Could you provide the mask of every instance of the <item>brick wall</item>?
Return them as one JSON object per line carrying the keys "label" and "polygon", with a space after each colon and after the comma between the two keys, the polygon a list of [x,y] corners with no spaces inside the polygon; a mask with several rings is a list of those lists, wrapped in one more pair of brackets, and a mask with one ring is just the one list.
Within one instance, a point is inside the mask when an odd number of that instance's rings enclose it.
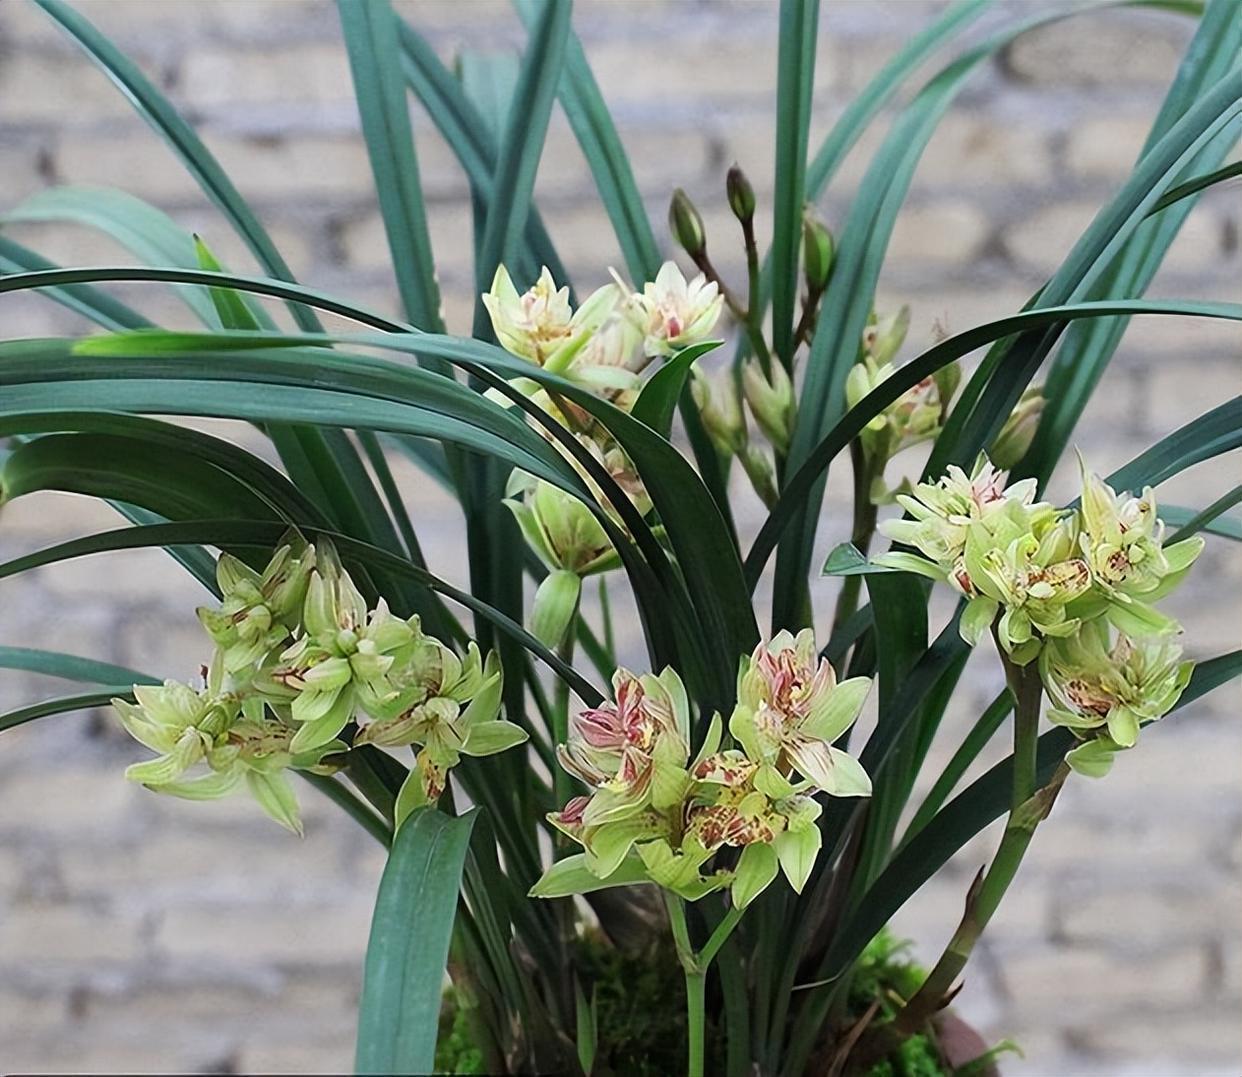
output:
{"label": "brick wall", "polygon": [[[119,773],[136,752],[102,714],[58,717],[4,734],[0,762],[0,1069],[70,1071],[316,1072],[349,1067],[359,967],[381,857],[328,807],[306,798],[308,836],[300,844],[263,820],[243,798],[210,806],[175,803],[126,786]],[[990,1034],[1018,1039],[1028,1056],[1004,1065],[1014,1075],[1236,1075],[1242,1058],[1238,724],[1236,686],[1152,729],[1105,783],[1072,782],[972,966],[960,1007]],[[1126,173],[1192,29],[1182,18],[1151,12],[1102,12],[1032,34],[976,76],[930,146],[894,239],[881,299],[913,305],[912,348],[927,342],[936,321],[955,329],[1019,308]],[[304,281],[386,311],[397,306],[332,6],[311,0],[78,0],[194,120]],[[684,185],[702,206],[716,250],[733,242],[720,190],[725,166],[739,160],[767,201],[777,13],[769,3],[633,0],[579,4],[575,18],[659,228],[671,186]],[[172,157],[129,112],[123,100],[32,4],[0,4],[0,205],[6,209],[49,183],[114,184],[160,204],[240,271],[251,263]],[[192,609],[202,595],[165,556],[139,552],[77,562],[0,584],[0,641],[88,654],[168,676],[189,677],[203,650]],[[1157,320],[1133,325],[1076,438],[1103,471],[1240,388],[1238,333],[1218,324]],[[824,9],[813,137],[822,134],[854,90],[940,6],[918,0],[831,0]],[[538,184],[546,220],[580,285],[595,284],[619,257],[567,126],[554,120]],[[471,299],[466,188],[449,151],[415,108],[418,145],[451,328],[468,331]],[[1192,216],[1152,294],[1237,299],[1237,191],[1210,194]],[[1237,598],[1242,558],[1216,541],[1176,604],[1197,656],[1238,646]],[[400,5],[446,57],[460,49],[511,52],[523,38],[505,4],[419,0]],[[41,495],[5,507],[0,517],[2,558],[116,524],[108,509],[68,496]],[[977,840],[898,919],[931,956],[947,937],[969,879],[992,846]],[[402,473],[435,567],[460,574],[455,514],[411,472]],[[26,225],[12,235],[69,264],[131,260],[90,232]],[[78,331],[81,323],[48,303],[5,297],[4,336]],[[1169,486],[1168,500],[1202,506],[1235,482],[1236,460],[1191,471]],[[959,731],[1000,684],[994,662],[973,662],[951,728]],[[824,204],[828,220],[838,223],[876,138],[867,137]],[[59,691],[58,685],[10,672],[0,682],[3,708]],[[185,325],[185,313],[169,292],[127,292],[155,318]],[[839,475],[825,510],[824,547],[843,536]],[[1042,9],[1029,3],[997,6],[994,23]],[[831,585],[822,583],[815,599],[828,609]]]}

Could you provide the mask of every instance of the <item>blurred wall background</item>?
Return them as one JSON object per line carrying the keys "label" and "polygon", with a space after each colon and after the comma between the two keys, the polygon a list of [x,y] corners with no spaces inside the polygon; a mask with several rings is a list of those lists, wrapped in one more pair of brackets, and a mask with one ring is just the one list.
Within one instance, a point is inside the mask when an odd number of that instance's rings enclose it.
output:
{"label": "blurred wall background", "polygon": [[[4,734],[0,760],[0,1069],[49,1072],[322,1072],[349,1068],[360,965],[380,850],[307,794],[307,839],[290,839],[244,799],[200,806],[160,799],[123,783],[120,770],[141,753],[102,713],[54,718]],[[1238,691],[1234,686],[1151,730],[1105,783],[1071,782],[971,968],[960,1008],[992,1036],[1017,1039],[1027,1058],[1005,1060],[1007,1074],[1236,1075],[1242,1062],[1242,932]],[[976,75],[929,148],[894,239],[881,300],[914,308],[908,354],[928,342],[936,324],[955,330],[1020,308],[1128,171],[1193,27],[1187,19],[1153,12],[1112,10],[1032,33]],[[79,0],[79,7],[128,51],[198,126],[304,282],[392,313],[397,305],[333,7],[318,0]],[[575,19],[660,230],[671,187],[684,185],[700,205],[721,263],[739,269],[722,188],[726,166],[740,161],[765,200],[771,191],[776,5],[718,0],[581,0]],[[117,93],[31,3],[0,4],[0,210],[53,183],[119,185],[165,208],[239,271],[252,265],[188,178]],[[77,562],[0,582],[0,641],[84,654],[188,679],[205,650],[192,610],[203,595],[159,552],[133,552]],[[1103,472],[1240,388],[1239,335],[1231,326],[1155,319],[1133,325],[1076,438]],[[823,8],[813,145],[858,87],[942,6],[920,0],[828,0]],[[538,185],[546,220],[580,286],[595,286],[620,259],[572,136],[559,116],[550,134]],[[418,146],[450,327],[467,333],[472,299],[467,188],[450,152],[415,106]],[[1211,193],[1190,218],[1151,294],[1236,299],[1241,266],[1236,189]],[[1216,540],[1177,602],[1195,656],[1237,647],[1242,558]],[[446,58],[463,48],[513,54],[524,38],[506,4],[471,0],[409,0],[398,5]],[[38,495],[0,511],[2,559],[119,523],[107,508],[68,496]],[[967,883],[992,845],[975,841],[897,922],[932,958],[953,928]],[[402,473],[434,566],[449,577],[460,571],[457,517],[426,483]],[[133,260],[91,232],[26,224],[10,233],[64,264]],[[44,300],[4,297],[4,336],[79,332],[82,323]],[[1171,482],[1167,500],[1201,507],[1236,482],[1236,459],[1224,459]],[[951,731],[961,731],[1001,681],[987,660],[972,665]],[[877,138],[870,136],[851,158],[823,210],[838,225]],[[8,672],[0,680],[0,710],[61,691],[54,683]],[[169,292],[140,294],[150,316],[182,325],[186,315]],[[825,548],[845,536],[839,475],[826,507]],[[997,6],[994,23],[1038,12],[1035,2]],[[833,584],[815,590],[827,610]]]}

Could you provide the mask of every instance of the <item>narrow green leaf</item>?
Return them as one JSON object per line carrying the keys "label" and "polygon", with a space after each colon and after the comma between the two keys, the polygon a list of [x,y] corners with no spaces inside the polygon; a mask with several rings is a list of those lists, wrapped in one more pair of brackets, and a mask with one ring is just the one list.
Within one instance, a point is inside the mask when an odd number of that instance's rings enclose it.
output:
{"label": "narrow green leaf", "polygon": [[111,685],[92,692],[55,698],[20,707],[0,714],[0,732],[4,731],[43,717],[108,706],[115,697],[133,702],[132,683]]}
{"label": "narrow green leaf", "polygon": [[[1035,439],[1017,475],[1032,474],[1045,481],[1065,448],[1089,398],[1120,343],[1128,324],[1126,319],[1109,319],[1069,327],[1048,373],[1044,393],[1048,400]],[[1230,167],[1215,169],[1237,140],[1242,124],[1237,122],[1208,143],[1180,174],[1196,177],[1172,189],[1154,203],[1152,211],[1165,210],[1154,219],[1144,222],[1086,298],[1143,295],[1194,204],[1193,194],[1230,174]],[[1233,67],[1242,48],[1242,9],[1232,0],[1216,0],[1208,5],[1141,152],[1140,160],[1149,155],[1207,89]]]}
{"label": "narrow green leaf", "polygon": [[[164,212],[123,191],[106,187],[65,186],[48,188],[34,194],[0,217],[4,223],[69,222],[97,230],[109,236],[145,264],[166,267],[200,268],[200,261],[193,239]],[[173,290],[206,326],[219,328],[222,324],[210,294],[200,287],[178,287]]]}
{"label": "narrow green leaf", "polygon": [[443,982],[462,874],[475,812],[454,818],[425,807],[413,813],[397,831],[379,887],[367,951],[361,999],[355,1068],[358,1074],[427,1074],[433,1070]]}
{"label": "narrow green leaf", "polygon": [[1200,532],[1204,532],[1242,542],[1242,520],[1224,514],[1229,509],[1242,502],[1242,485],[1238,485],[1207,507],[1199,512],[1171,505],[1161,505],[1160,515],[1166,524],[1178,527],[1177,531],[1167,539],[1167,544],[1172,544]]}
{"label": "narrow green leaf", "polygon": [[[76,41],[122,91],[140,115],[166,142],[182,161],[203,190],[228,218],[266,272],[276,278],[290,282],[295,279],[266,232],[218,163],[187,122],[176,112],[167,99],[124,53],[77,11],[62,0],[34,0],[72,39]],[[322,327],[314,315],[303,307],[293,304],[290,310],[302,329],[314,331]]]}
{"label": "narrow green leaf", "polygon": [[[476,283],[480,291],[487,289],[498,264],[515,260],[519,242],[529,217],[533,187],[564,57],[571,9],[570,0],[545,0],[524,57],[496,161],[492,190],[476,268]],[[474,336],[486,339],[491,327],[481,302],[476,307]]]}
{"label": "narrow green leaf", "polygon": [[278,519],[278,511],[242,482],[183,448],[166,445],[157,456],[143,439],[97,433],[71,433],[40,436],[15,447],[0,464],[0,504],[36,492],[52,490],[75,493],[137,505],[173,520],[235,516],[244,519]]}
{"label": "narrow green leaf", "polygon": [[388,0],[337,0],[363,130],[398,287],[408,320],[426,331],[443,331],[440,301],[412,130],[406,103],[396,19]]}
{"label": "narrow green leaf", "polygon": [[[1012,335],[1078,319],[1111,315],[1172,314],[1242,320],[1242,305],[1185,303],[1178,301],[1117,300],[1113,301],[1068,304],[1064,306],[1029,310],[972,329],[941,342],[903,366],[851,409],[808,454],[804,463],[787,478],[779,500],[756,537],[745,563],[748,586],[754,587],[775,545],[805,503],[804,499],[834,458],[863,430],[867,423],[922,379],[977,348]],[[1006,352],[999,361],[1010,361]]]}
{"label": "narrow green leaf", "polygon": [[[422,103],[440,133],[459,160],[469,179],[472,190],[485,206],[491,201],[498,142],[491,132],[491,126],[467,98],[458,82],[440,61],[431,47],[403,20],[399,20],[398,30],[402,53],[402,70],[408,85]],[[541,265],[547,265],[557,281],[568,281],[568,273],[559,258],[536,209],[532,206],[526,227],[525,246],[529,252],[518,265],[523,277],[535,279]]]}
{"label": "narrow green leaf", "polygon": [[774,353],[787,369],[791,369],[795,306],[799,292],[798,272],[806,178],[806,164],[818,23],[819,0],[782,0],[780,7],[776,127],[773,241],[771,246],[772,336]]}
{"label": "narrow green leaf", "polygon": [[721,342],[708,341],[684,349],[662,366],[643,387],[631,412],[633,416],[667,439],[670,432],[674,414],[693,365],[701,356],[719,347]]}
{"label": "narrow green leaf", "polygon": [[[936,814],[920,833],[907,844],[875,882],[835,940],[822,969],[822,979],[833,979],[848,967],[869,940],[914,893],[972,837],[1008,809],[1012,783],[1012,755],[984,774]],[[1205,694],[1242,674],[1242,651],[1238,651],[1197,664],[1190,683],[1174,710],[1182,709]],[[1039,737],[1039,781],[1046,782],[1075,740],[1067,729],[1055,729]]]}
{"label": "narrow green leaf", "polygon": [[[654,278],[661,262],[659,249],[626,153],[580,43],[570,29],[559,94],[562,106],[592,174],[602,202],[612,224],[630,276],[638,284]],[[515,0],[515,6],[529,30],[533,27],[541,5],[534,0]]]}
{"label": "narrow green leaf", "polygon": [[98,684],[159,684],[159,680],[141,672],[104,662],[62,653],[28,648],[0,646],[0,668],[30,672],[70,680]]}
{"label": "narrow green leaf", "polygon": [[[152,323],[138,312],[104,292],[87,285],[79,284],[58,288],[48,288],[43,294],[70,310],[111,331],[133,330],[152,327]],[[60,267],[40,255],[3,235],[0,235],[0,275],[56,270]]]}

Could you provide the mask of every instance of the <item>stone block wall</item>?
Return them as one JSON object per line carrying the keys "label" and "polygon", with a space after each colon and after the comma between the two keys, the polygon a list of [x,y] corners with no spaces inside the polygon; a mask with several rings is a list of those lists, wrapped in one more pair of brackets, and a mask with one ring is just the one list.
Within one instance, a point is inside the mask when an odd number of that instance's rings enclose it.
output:
{"label": "stone block wall", "polygon": [[[306,799],[307,838],[299,843],[268,823],[243,799],[204,806],[167,801],[126,785],[119,775],[138,752],[103,713],[52,718],[0,736],[0,1069],[36,1072],[325,1072],[349,1068],[360,963],[381,856],[327,806]],[[1242,1061],[1242,874],[1239,694],[1235,685],[1153,730],[1105,783],[1071,783],[971,969],[960,1007],[991,1036],[1017,1039],[1027,1058],[1006,1060],[1006,1073],[1071,1077],[1236,1074]],[[1023,38],[976,74],[932,140],[893,239],[880,302],[913,306],[910,351],[926,344],[938,325],[954,330],[1019,309],[1126,175],[1193,29],[1183,16],[1115,9],[1052,25]],[[333,5],[315,0],[78,0],[78,6],[121,45],[191,118],[305,283],[394,314],[397,303]],[[776,5],[742,0],[579,0],[574,22],[611,106],[660,236],[670,189],[684,185],[702,208],[714,249],[725,253],[734,240],[722,193],[724,170],[736,159],[755,180],[765,228],[771,191]],[[0,4],[0,213],[52,183],[117,185],[164,208],[239,271],[253,268],[239,243],[171,155],[131,113],[125,101],[32,3]],[[69,651],[188,678],[201,656],[196,587],[158,551],[84,560],[0,582],[0,642]],[[1105,472],[1242,387],[1238,330],[1218,323],[1150,319],[1133,324],[1075,438]],[[882,62],[942,8],[924,0],[826,0],[822,17],[813,145]],[[537,185],[545,220],[580,287],[594,286],[620,258],[567,123],[555,117]],[[472,305],[468,194],[461,171],[420,108],[412,109],[449,327],[468,333]],[[1151,294],[1236,299],[1241,270],[1236,187],[1208,194],[1188,222]],[[1195,656],[1237,648],[1242,557],[1217,540],[1177,602]],[[447,59],[462,49],[513,55],[524,38],[507,5],[486,0],[402,0],[399,7]],[[0,510],[0,559],[115,525],[110,509],[70,496],[38,495]],[[934,880],[897,922],[931,956],[952,931],[967,883],[996,840],[985,834]],[[434,567],[461,579],[458,515],[426,482],[400,471]],[[66,265],[131,261],[113,243],[81,229],[25,224],[10,234]],[[43,300],[3,297],[4,337],[83,331],[81,321]],[[1235,483],[1237,461],[1225,458],[1169,483],[1168,501],[1203,506]],[[979,656],[936,760],[1000,685],[999,670]],[[864,137],[821,206],[827,221],[839,226],[880,134]],[[191,324],[171,289],[120,292],[163,323]],[[0,710],[61,690],[41,677],[0,674]],[[844,483],[835,475],[825,511],[824,549],[845,536]],[[1050,8],[1033,2],[999,3],[984,24],[996,26]],[[814,596],[828,610],[833,585],[823,582]],[[1066,496],[1073,476],[1059,476],[1053,496]]]}

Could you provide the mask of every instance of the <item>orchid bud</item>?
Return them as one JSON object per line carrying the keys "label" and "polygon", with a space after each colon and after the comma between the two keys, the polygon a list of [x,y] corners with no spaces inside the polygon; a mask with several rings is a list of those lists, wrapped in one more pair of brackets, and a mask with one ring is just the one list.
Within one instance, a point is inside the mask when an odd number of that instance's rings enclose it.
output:
{"label": "orchid bud", "polygon": [[909,327],[910,311],[908,306],[903,305],[896,313],[880,318],[873,313],[864,332],[863,342],[864,348],[878,365],[883,365],[895,356],[904,342]]}
{"label": "orchid bud", "polygon": [[686,193],[681,187],[674,191],[669,208],[669,223],[670,231],[692,260],[698,261],[705,252],[706,244],[703,223],[699,213]]}
{"label": "orchid bud", "polygon": [[803,231],[804,272],[809,292],[815,294],[822,292],[828,284],[835,262],[835,242],[831,232],[808,211],[803,218]]}
{"label": "orchid bud", "polygon": [[610,564],[615,557],[615,551],[600,521],[582,501],[565,491],[541,479],[529,486],[521,499],[509,498],[504,503],[513,513],[528,544],[551,571],[561,570],[581,576],[597,571]]}
{"label": "orchid bud", "polygon": [[726,179],[726,187],[727,199],[731,210],[737,219],[744,225],[749,224],[753,219],[756,203],[753,187],[736,162],[728,171]]}
{"label": "orchid bud", "polygon": [[746,426],[736,385],[732,377],[727,374],[713,378],[692,369],[691,391],[705,430],[720,455],[728,457],[742,450],[747,441]]}
{"label": "orchid bud", "polygon": [[556,570],[548,574],[538,587],[532,605],[528,627],[533,635],[547,646],[554,647],[561,643],[569,629],[578,606],[581,593],[581,579],[575,572]]}
{"label": "orchid bud", "polygon": [[1024,392],[992,444],[989,455],[997,466],[1006,469],[1014,467],[1025,455],[1034,439],[1046,401],[1039,386],[1032,386]]}
{"label": "orchid bud", "polygon": [[748,442],[738,450],[737,456],[754,489],[764,504],[770,507],[775,504],[779,496],[776,480],[774,464],[770,456],[758,446]]}
{"label": "orchid bud", "polygon": [[792,433],[795,411],[795,401],[792,382],[783,365],[778,362],[770,363],[770,375],[765,375],[757,358],[751,357],[743,367],[741,380],[745,397],[758,425],[777,451],[783,455],[787,452]]}

